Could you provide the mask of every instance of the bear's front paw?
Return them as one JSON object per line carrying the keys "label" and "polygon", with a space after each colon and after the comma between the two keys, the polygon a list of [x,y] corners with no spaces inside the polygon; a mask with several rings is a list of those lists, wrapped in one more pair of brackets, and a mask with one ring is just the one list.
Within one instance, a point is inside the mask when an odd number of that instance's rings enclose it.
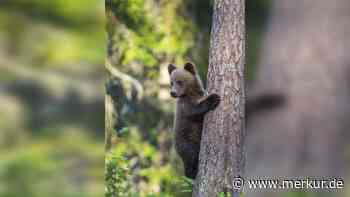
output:
{"label": "bear's front paw", "polygon": [[220,100],[220,96],[214,93],[212,94],[211,94],[207,97],[207,101],[209,109],[209,110],[213,110],[219,105],[221,98]]}

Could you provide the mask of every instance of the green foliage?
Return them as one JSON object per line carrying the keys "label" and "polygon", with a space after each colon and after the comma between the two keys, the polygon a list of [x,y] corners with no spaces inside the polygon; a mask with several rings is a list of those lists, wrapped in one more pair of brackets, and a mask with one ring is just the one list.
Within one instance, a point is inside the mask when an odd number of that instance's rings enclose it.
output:
{"label": "green foliage", "polygon": [[[134,0],[130,1],[116,0],[110,0],[106,2],[107,12],[112,12],[112,16],[108,19],[109,23],[117,21],[114,25],[108,25],[108,33],[114,32],[112,39],[113,39],[119,52],[115,65],[121,65],[125,66],[131,64],[137,63],[150,68],[159,65],[164,57],[177,55],[181,59],[188,51],[193,43],[191,23],[177,13],[176,11],[181,8],[180,1],[165,1],[161,4],[154,1]],[[177,27],[175,28],[168,28],[170,27]],[[162,8],[160,10],[158,6]]]}
{"label": "green foliage", "polygon": [[[20,0],[15,0],[11,1],[5,1],[0,8],[0,23],[3,28],[1,31],[13,43],[7,43],[11,45],[12,52],[23,59],[27,60],[27,65],[35,64],[35,66],[65,67],[72,63],[76,63],[82,60],[95,63],[103,61],[105,54],[105,40],[103,28],[104,16],[103,4],[95,0],[79,1],[62,0],[54,1],[46,1],[36,0],[32,1]],[[92,11],[97,9],[99,11]]]}
{"label": "green foliage", "polygon": [[145,33],[150,30],[152,24],[151,24],[148,13],[145,8],[145,1],[143,0],[131,0],[127,1],[123,0],[106,0],[106,5],[112,9],[112,10],[116,15],[118,20],[119,20],[123,23],[129,28],[139,33]]}
{"label": "green foliage", "polygon": [[148,142],[143,140],[139,131],[133,127],[128,129],[128,132],[123,134],[122,138],[117,138],[117,142],[111,152],[107,154],[106,161],[106,195],[111,196],[117,196],[122,193],[128,196],[154,197],[175,196],[177,194],[181,195],[180,186],[177,180],[177,176],[173,168],[170,163],[166,163],[163,161],[169,159],[161,152],[157,151],[156,147]]}
{"label": "green foliage", "polygon": [[108,197],[127,197],[132,196],[131,188],[130,175],[129,176],[130,171],[127,165],[128,165],[125,159],[116,156],[112,153],[107,153],[105,160],[105,188],[106,186],[105,193],[106,191],[105,196]]}
{"label": "green foliage", "polygon": [[179,184],[180,184],[182,188],[182,192],[185,193],[192,193],[194,185],[194,181],[193,180],[188,178],[184,176],[182,176],[179,182]]}
{"label": "green foliage", "polygon": [[118,138],[119,137],[127,136],[129,134],[130,130],[128,127],[123,127],[123,128],[117,131]]}
{"label": "green foliage", "polygon": [[[102,187],[102,176],[100,172],[102,169],[101,161],[103,158],[103,152],[98,145],[91,141],[83,134],[71,131],[72,132],[63,132],[62,135],[56,135],[54,138],[49,136],[42,137],[37,141],[33,141],[29,144],[23,144],[22,146],[0,151],[0,197],[10,197],[43,197],[50,196],[57,197],[61,196],[74,197],[92,197],[103,193],[98,187]],[[78,184],[71,174],[75,174],[78,178],[83,180]],[[95,185],[95,187],[90,186]]]}
{"label": "green foliage", "polygon": [[118,131],[119,137],[111,154],[124,160],[118,160],[119,166],[126,165],[129,171],[123,171],[123,175],[119,175],[124,184],[132,186],[133,195],[144,197],[160,197],[185,196],[177,179],[177,174],[174,168],[174,154],[168,154],[172,150],[168,147],[160,149],[170,142],[171,136],[168,132],[168,124],[164,122],[170,122],[171,118],[165,108],[166,103],[156,97],[159,92],[158,81],[160,77],[160,66],[170,60],[179,63],[184,62],[187,54],[193,45],[194,41],[193,32],[193,23],[184,16],[185,11],[181,0],[164,1],[148,0],[133,0],[129,1],[115,0],[106,0],[107,30],[109,37],[108,51],[111,62],[117,69],[134,77],[142,83],[146,92],[145,98],[132,114],[124,114],[129,107],[120,107],[122,116],[126,123],[125,128]]}
{"label": "green foliage", "polygon": [[231,197],[231,193],[230,192],[224,193],[226,192],[220,192],[218,195],[218,197]]}
{"label": "green foliage", "polygon": [[[15,157],[0,161],[0,179],[3,187],[0,191],[0,196],[36,196],[36,192],[39,186],[45,184],[48,186],[46,183],[57,173],[56,168],[60,164],[57,164],[52,161],[45,155],[40,154],[39,152],[29,151],[24,151],[20,153],[17,153]],[[45,193],[55,190],[54,189],[51,184],[51,187],[46,187],[46,192],[40,196],[45,196]],[[40,179],[36,179],[35,177],[41,177]],[[19,190],[15,188],[22,188]]]}
{"label": "green foliage", "polygon": [[[103,3],[93,0],[86,0],[82,1],[76,0],[77,1],[63,0],[48,1],[34,0],[29,1],[25,0],[13,0],[9,1],[2,3],[7,9],[18,11],[17,9],[21,9],[22,13],[27,15],[36,20],[43,20],[52,22],[66,27],[69,26],[81,27],[81,25],[86,26],[88,22],[91,24],[101,23],[103,14]],[[100,10],[100,17],[96,17],[96,13],[92,11],[97,8],[101,9]]]}

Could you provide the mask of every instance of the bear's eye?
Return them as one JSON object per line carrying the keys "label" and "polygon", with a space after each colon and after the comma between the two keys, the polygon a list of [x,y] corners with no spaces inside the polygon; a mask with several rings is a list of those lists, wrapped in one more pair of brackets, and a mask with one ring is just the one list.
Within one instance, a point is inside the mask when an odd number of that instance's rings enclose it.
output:
{"label": "bear's eye", "polygon": [[177,83],[179,86],[183,86],[183,81],[177,81]]}
{"label": "bear's eye", "polygon": [[173,82],[171,81],[170,85],[173,86]]}

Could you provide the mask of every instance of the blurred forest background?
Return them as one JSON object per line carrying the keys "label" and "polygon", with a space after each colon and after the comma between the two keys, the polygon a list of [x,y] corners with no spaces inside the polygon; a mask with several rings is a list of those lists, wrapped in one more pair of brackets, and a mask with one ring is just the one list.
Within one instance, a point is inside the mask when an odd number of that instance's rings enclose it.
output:
{"label": "blurred forest background", "polygon": [[31,0],[1,0],[0,5],[0,141],[0,197],[45,197],[49,196],[88,197],[104,196],[104,177],[103,173],[104,149],[104,75],[103,68],[105,56],[106,40],[104,25],[105,20],[104,3],[96,0],[61,0],[53,1]]}

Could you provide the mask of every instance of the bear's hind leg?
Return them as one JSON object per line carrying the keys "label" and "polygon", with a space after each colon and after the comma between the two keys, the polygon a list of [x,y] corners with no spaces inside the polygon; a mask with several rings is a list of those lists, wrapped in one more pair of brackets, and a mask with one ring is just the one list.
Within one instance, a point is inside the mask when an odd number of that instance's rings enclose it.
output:
{"label": "bear's hind leg", "polygon": [[185,176],[192,179],[195,179],[196,176],[198,171],[198,164],[199,152],[200,146],[195,144],[189,144],[191,143],[187,144],[185,144],[187,145],[182,147],[186,149],[182,152],[185,153],[181,155],[183,161],[185,173]]}
{"label": "bear's hind leg", "polygon": [[193,161],[184,163],[185,172],[185,176],[192,179],[195,179],[198,172],[198,159],[195,161],[194,159]]}

